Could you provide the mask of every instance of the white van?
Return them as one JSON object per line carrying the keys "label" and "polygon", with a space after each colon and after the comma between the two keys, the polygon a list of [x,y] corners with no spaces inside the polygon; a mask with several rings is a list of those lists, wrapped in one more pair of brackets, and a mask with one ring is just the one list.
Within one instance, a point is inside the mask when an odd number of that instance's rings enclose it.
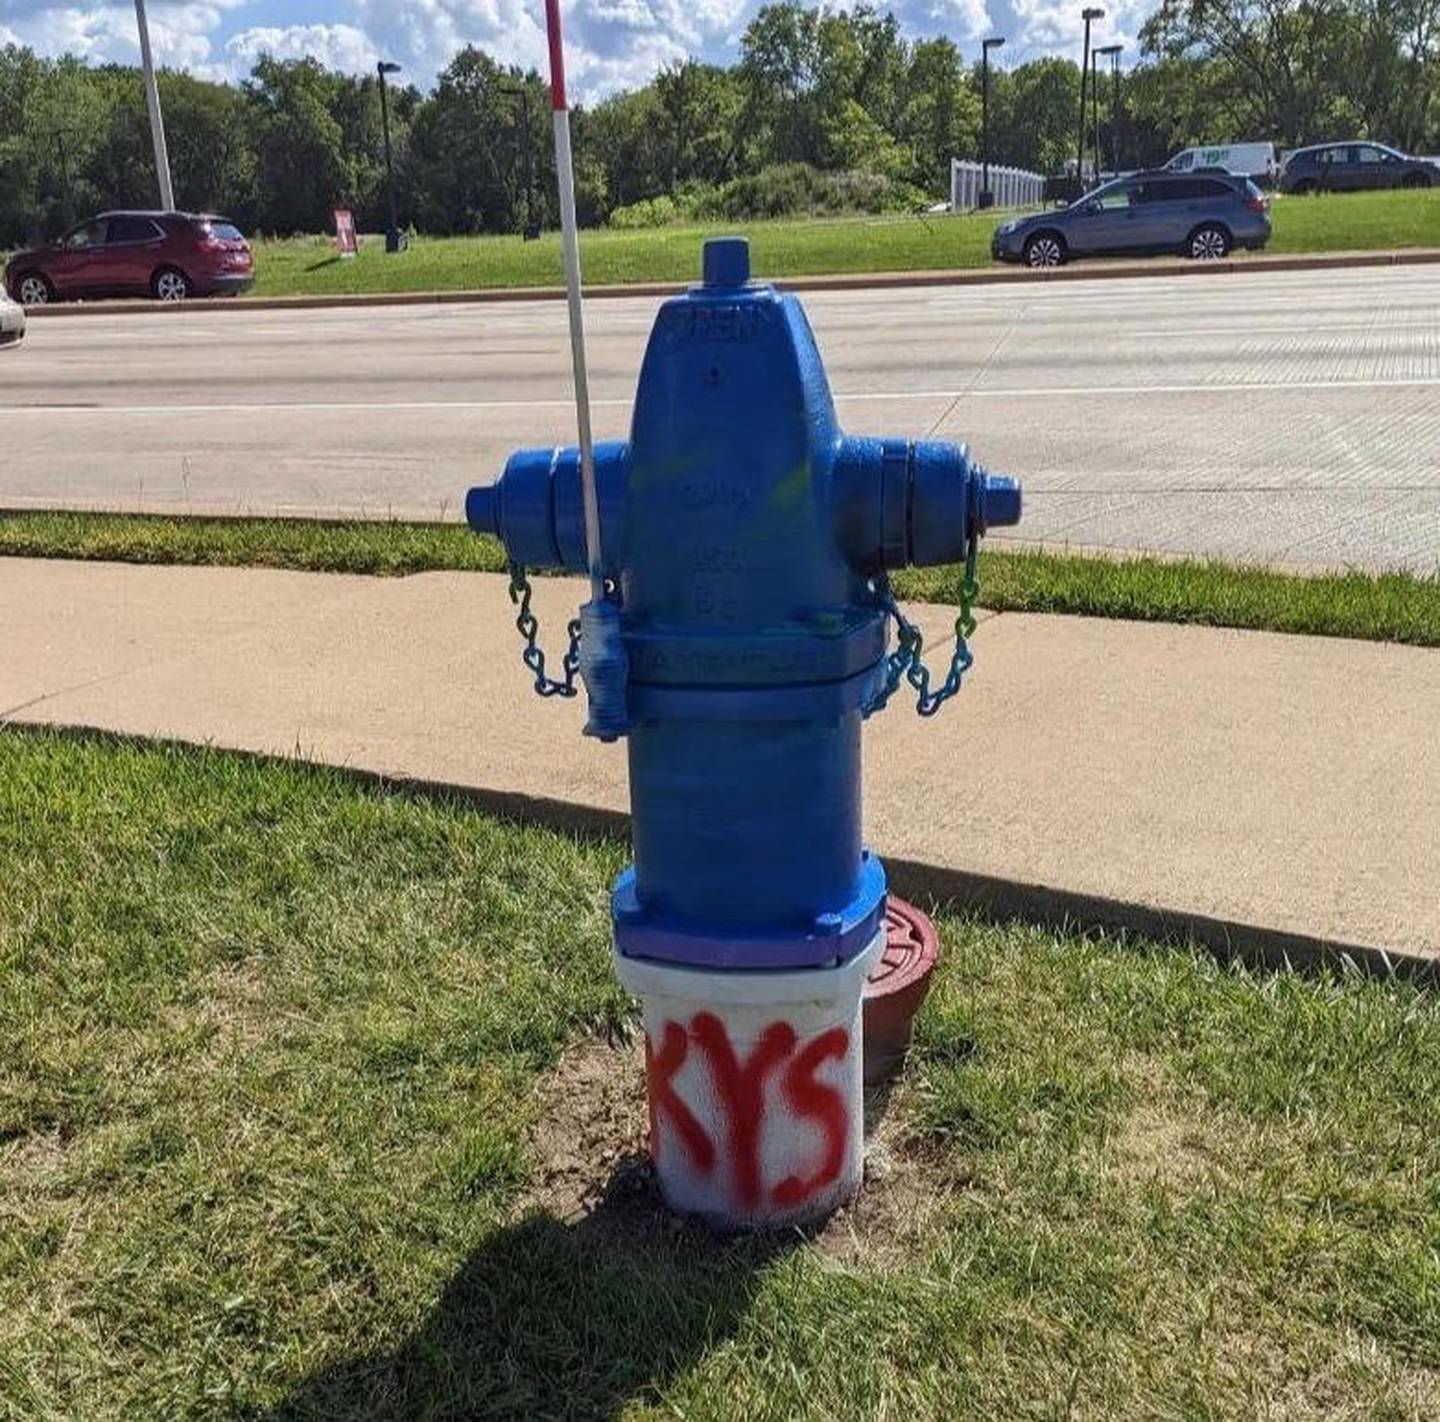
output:
{"label": "white van", "polygon": [[1247,142],[1241,143],[1187,148],[1173,156],[1164,166],[1167,171],[1187,172],[1203,168],[1218,168],[1239,176],[1269,180],[1273,179],[1277,171],[1276,153],[1272,142]]}

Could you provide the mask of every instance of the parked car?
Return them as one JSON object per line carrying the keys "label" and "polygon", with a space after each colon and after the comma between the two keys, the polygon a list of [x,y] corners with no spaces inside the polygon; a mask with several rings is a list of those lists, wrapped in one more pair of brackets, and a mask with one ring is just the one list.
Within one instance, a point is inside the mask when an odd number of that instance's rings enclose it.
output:
{"label": "parked car", "polygon": [[2,289],[0,292],[0,349],[18,345],[24,337],[26,329],[26,317],[22,307],[8,298]]}
{"label": "parked car", "polygon": [[992,240],[992,256],[1002,261],[1021,262],[1033,267],[1053,267],[1077,257],[1128,254],[1180,253],[1198,259],[1223,259],[1234,247],[1263,248],[1272,233],[1267,200],[1251,180],[1224,174],[1183,176],[1162,172],[1134,173],[1091,191],[1064,209],[1009,221],[998,226]]}
{"label": "parked car", "polygon": [[1165,163],[1164,172],[1193,173],[1199,171],[1220,171],[1267,182],[1273,181],[1277,172],[1276,152],[1272,142],[1248,142],[1188,148],[1177,153]]}
{"label": "parked car", "polygon": [[76,297],[148,295],[160,301],[177,302],[191,296],[240,293],[254,284],[253,257],[243,234],[224,217],[199,214],[128,211],[104,213],[74,228],[52,244],[12,255],[6,270],[6,286],[13,298],[28,307]]}
{"label": "parked car", "polygon": [[1390,147],[1372,142],[1322,144],[1294,150],[1285,155],[1279,181],[1281,192],[1303,194],[1325,191],[1352,191],[1370,189],[1423,188],[1440,183],[1440,165],[1431,160],[1406,155]]}

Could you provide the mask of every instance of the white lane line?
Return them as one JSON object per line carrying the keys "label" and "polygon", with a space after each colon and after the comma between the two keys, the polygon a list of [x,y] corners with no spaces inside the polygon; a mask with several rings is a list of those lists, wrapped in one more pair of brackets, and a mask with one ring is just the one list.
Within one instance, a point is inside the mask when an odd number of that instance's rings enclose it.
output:
{"label": "white lane line", "polygon": [[[936,401],[961,399],[1074,397],[1299,392],[1433,388],[1440,385],[1440,376],[1373,380],[1277,381],[1069,386],[953,388],[894,391],[836,392],[837,403]],[[108,406],[104,405],[16,405],[0,404],[7,418],[21,415],[70,416],[284,413],[314,413],[371,411],[456,411],[569,409],[572,401],[556,399],[468,401],[301,402]],[[634,403],[630,397],[592,399],[596,407],[627,408]]]}

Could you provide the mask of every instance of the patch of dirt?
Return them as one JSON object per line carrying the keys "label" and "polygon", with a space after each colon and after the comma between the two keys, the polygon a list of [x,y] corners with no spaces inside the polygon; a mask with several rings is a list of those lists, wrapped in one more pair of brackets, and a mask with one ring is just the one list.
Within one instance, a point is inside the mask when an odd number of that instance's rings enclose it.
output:
{"label": "patch of dirt", "polygon": [[973,1181],[973,1168],[964,1154],[919,1141],[905,1132],[900,1123],[904,1115],[891,1107],[895,1084],[887,1083],[866,1090],[866,1133],[864,1184],[860,1193],[810,1236],[814,1244],[828,1257],[842,1264],[884,1268],[911,1259],[949,1201]]}
{"label": "patch of dirt", "polygon": [[[526,1199],[528,1205],[541,1207],[564,1221],[574,1221],[587,1216],[615,1191],[617,1170],[627,1175],[648,1173],[646,1096],[643,1039],[637,1034],[628,1042],[589,1040],[568,1051],[545,1084],[539,1116],[531,1132],[530,1148],[537,1165]],[[636,1157],[644,1157],[643,1169]]]}
{"label": "patch of dirt", "polygon": [[[625,1043],[589,1039],[568,1051],[547,1082],[529,1142],[536,1168],[519,1208],[543,1210],[566,1222],[627,1240],[631,1245],[684,1246],[694,1250],[725,1249],[728,1243],[700,1222],[670,1212],[661,1200],[648,1153],[643,1041],[638,1036]],[[881,1266],[910,1256],[939,1208],[971,1179],[967,1162],[907,1140],[890,1105],[889,1086],[866,1093],[865,1186],[857,1197],[816,1228],[778,1232],[770,1244],[787,1248],[807,1241],[836,1263]]]}

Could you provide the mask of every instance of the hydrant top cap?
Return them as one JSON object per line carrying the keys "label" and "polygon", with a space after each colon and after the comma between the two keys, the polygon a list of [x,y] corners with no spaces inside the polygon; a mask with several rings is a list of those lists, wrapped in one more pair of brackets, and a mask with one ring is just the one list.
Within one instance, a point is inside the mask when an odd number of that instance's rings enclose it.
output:
{"label": "hydrant top cap", "polygon": [[711,238],[705,242],[703,249],[702,272],[704,285],[714,287],[743,287],[750,279],[750,265],[748,239],[743,237]]}

